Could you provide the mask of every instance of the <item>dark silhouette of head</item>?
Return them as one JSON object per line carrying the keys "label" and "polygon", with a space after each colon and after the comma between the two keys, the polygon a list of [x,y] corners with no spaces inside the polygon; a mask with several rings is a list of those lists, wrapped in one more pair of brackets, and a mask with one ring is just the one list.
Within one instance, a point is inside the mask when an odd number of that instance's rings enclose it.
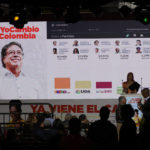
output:
{"label": "dark silhouette of head", "polygon": [[72,118],[69,122],[69,126],[70,134],[79,134],[81,129],[81,121],[77,118]]}
{"label": "dark silhouette of head", "polygon": [[140,114],[139,113],[138,109],[136,109],[134,110],[136,114]]}
{"label": "dark silhouette of head", "polygon": [[22,104],[20,100],[11,100],[9,103],[9,109],[10,111],[11,107],[15,106],[17,110],[17,112],[21,113],[22,111],[21,106]]}
{"label": "dark silhouette of head", "polygon": [[132,118],[133,117],[135,112],[134,111],[134,110],[130,104],[126,104],[122,106],[121,112],[123,120],[127,120]]}
{"label": "dark silhouette of head", "polygon": [[84,121],[86,119],[86,115],[85,114],[81,114],[79,117],[80,122],[81,121]]}
{"label": "dark silhouette of head", "polygon": [[118,101],[119,99],[119,104],[122,105],[126,104],[126,97],[124,96],[119,96]]}
{"label": "dark silhouette of head", "polygon": [[143,89],[142,89],[141,93],[144,98],[148,98],[146,97],[150,96],[150,92],[149,88],[145,88]]}
{"label": "dark silhouette of head", "polygon": [[101,106],[100,112],[100,116],[101,120],[108,120],[110,113],[110,109],[109,111],[108,107],[104,106],[102,108]]}
{"label": "dark silhouette of head", "polygon": [[58,118],[59,119],[55,119],[53,123],[53,128],[56,129],[63,129],[64,127],[62,121]]}

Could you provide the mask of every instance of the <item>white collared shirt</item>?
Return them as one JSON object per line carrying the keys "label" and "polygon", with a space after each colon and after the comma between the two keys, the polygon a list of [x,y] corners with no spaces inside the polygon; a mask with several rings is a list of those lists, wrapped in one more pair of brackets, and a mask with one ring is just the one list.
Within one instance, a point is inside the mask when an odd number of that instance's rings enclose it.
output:
{"label": "white collared shirt", "polygon": [[149,95],[148,97],[144,99],[144,102],[146,102],[150,97]]}
{"label": "white collared shirt", "polygon": [[0,99],[38,99],[39,97],[40,87],[36,81],[35,80],[25,76],[25,74],[21,72],[19,76],[17,77],[15,76],[10,72],[6,70],[6,71],[3,76],[0,77]]}

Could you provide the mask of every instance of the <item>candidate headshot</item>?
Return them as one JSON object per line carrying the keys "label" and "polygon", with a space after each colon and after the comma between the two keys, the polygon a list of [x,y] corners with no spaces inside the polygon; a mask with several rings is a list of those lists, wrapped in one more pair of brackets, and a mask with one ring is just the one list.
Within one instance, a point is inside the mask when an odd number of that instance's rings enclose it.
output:
{"label": "candidate headshot", "polygon": [[99,48],[95,48],[95,53],[99,53]]}
{"label": "candidate headshot", "polygon": [[79,50],[76,48],[73,50],[73,54],[79,54]]}
{"label": "candidate headshot", "polygon": [[[32,78],[25,73],[22,68],[23,66],[23,62],[24,54],[23,49],[20,43],[16,42],[11,42],[5,45],[4,45],[1,51],[1,59],[2,65],[4,69],[1,72],[0,80],[0,84],[4,86],[0,86],[0,99],[34,99],[41,98],[41,88],[39,83],[36,79]],[[5,92],[8,91],[9,91],[9,93]]]}
{"label": "candidate headshot", "polygon": [[115,48],[115,52],[118,53],[120,52],[120,49],[119,48]]}
{"label": "candidate headshot", "polygon": [[95,46],[98,46],[99,45],[99,41],[97,40],[95,40],[94,43]]}
{"label": "candidate headshot", "polygon": [[53,54],[57,54],[57,48],[53,48]]}
{"label": "candidate headshot", "polygon": [[118,40],[116,40],[115,43],[116,46],[119,46],[120,45],[120,41]]}
{"label": "candidate headshot", "polygon": [[73,46],[78,46],[78,41],[76,39],[73,43]]}
{"label": "candidate headshot", "polygon": [[14,74],[16,77],[19,76],[20,72],[21,72],[21,68],[23,63],[23,57],[24,55],[22,46],[19,43],[15,42],[10,42],[10,43],[5,45],[2,49],[1,54],[1,59],[3,67],[5,68]]}
{"label": "candidate headshot", "polygon": [[136,46],[141,46],[142,44],[141,45],[141,40],[136,40]]}
{"label": "candidate headshot", "polygon": [[140,47],[136,47],[136,53],[142,53],[142,52]]}
{"label": "candidate headshot", "polygon": [[55,41],[53,41],[53,46],[56,46],[57,44],[57,42]]}

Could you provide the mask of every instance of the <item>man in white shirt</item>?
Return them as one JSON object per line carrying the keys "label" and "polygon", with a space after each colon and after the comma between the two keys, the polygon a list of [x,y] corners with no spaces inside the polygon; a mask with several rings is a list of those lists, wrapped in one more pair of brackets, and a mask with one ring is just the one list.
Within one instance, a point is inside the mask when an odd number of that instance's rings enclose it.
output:
{"label": "man in white shirt", "polygon": [[1,54],[1,58],[2,64],[5,69],[5,71],[3,75],[2,75],[0,79],[0,83],[1,87],[0,88],[0,99],[35,99],[39,98],[40,87],[36,81],[26,76],[21,70],[23,62],[23,57],[24,55],[22,47],[19,43],[15,42],[10,42],[2,48]]}

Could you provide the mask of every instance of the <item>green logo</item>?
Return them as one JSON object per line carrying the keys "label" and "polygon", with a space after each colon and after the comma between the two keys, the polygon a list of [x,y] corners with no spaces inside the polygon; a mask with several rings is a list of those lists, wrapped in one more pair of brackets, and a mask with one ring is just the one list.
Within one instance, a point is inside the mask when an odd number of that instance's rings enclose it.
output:
{"label": "green logo", "polygon": [[121,87],[117,87],[117,92],[116,90],[117,94],[122,94],[123,90],[123,88]]}

